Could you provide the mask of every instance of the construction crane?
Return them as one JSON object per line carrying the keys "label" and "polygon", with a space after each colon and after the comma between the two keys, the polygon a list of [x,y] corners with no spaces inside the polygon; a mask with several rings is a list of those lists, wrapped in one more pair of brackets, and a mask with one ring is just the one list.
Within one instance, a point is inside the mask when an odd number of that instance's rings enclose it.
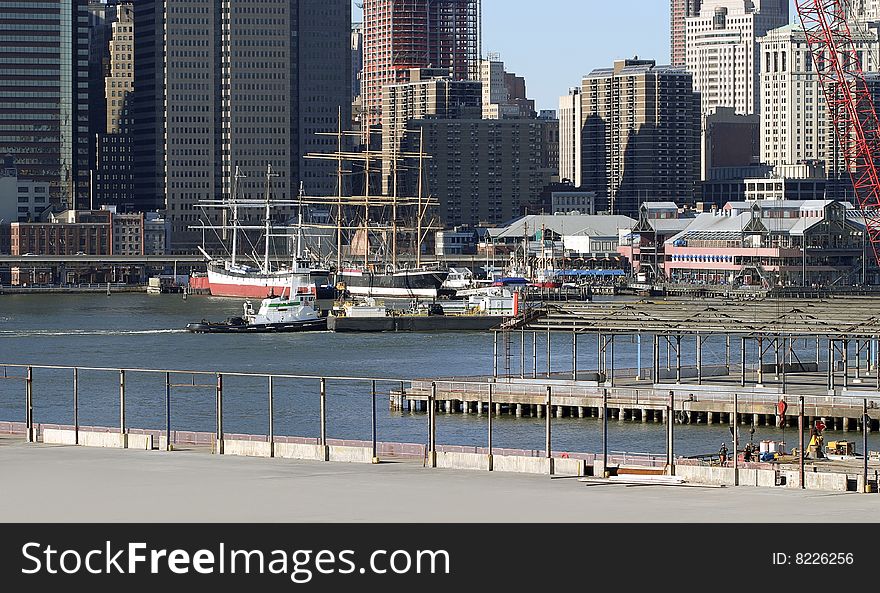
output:
{"label": "construction crane", "polygon": [[851,178],[857,203],[864,216],[867,238],[871,245],[875,260],[880,262],[880,172],[877,167],[880,156],[880,126],[872,97],[866,82],[860,58],[847,20],[849,0],[794,0],[816,72],[823,91],[844,162]]}

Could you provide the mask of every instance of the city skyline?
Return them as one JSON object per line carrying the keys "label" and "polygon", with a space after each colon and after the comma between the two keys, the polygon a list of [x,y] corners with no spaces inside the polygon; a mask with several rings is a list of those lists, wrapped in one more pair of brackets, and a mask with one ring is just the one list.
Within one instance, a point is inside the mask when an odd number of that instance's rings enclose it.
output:
{"label": "city skyline", "polygon": [[[499,53],[508,70],[526,78],[528,97],[534,99],[538,110],[558,109],[559,98],[567,93],[570,87],[579,86],[583,77],[595,68],[602,67],[617,59],[634,58],[656,60],[658,65],[670,64],[670,0],[618,0],[614,3],[580,2],[561,0],[550,2],[550,10],[534,11],[532,5],[524,0],[482,0],[482,54]],[[362,13],[353,0],[353,21],[362,21]],[[790,0],[790,21],[798,22],[794,0]],[[540,43],[535,45],[529,35],[529,31],[539,31]],[[563,8],[568,16],[561,19]],[[617,26],[605,26],[614,22]]]}

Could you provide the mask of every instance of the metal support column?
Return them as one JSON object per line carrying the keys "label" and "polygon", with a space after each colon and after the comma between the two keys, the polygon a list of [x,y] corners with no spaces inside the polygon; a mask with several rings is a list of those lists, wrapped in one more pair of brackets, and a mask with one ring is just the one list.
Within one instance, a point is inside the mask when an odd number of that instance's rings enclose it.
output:
{"label": "metal support column", "polygon": [[659,360],[659,345],[660,347],[659,335],[655,333],[653,336],[653,341],[652,354],[653,358],[652,365],[652,383],[657,384],[659,381],[659,367],[660,369]]}
{"label": "metal support column", "polygon": [[848,359],[849,343],[849,339],[843,339],[843,350],[842,354],[843,364],[843,388],[847,389],[849,384],[848,379],[848,370],[849,363]]}
{"label": "metal support column", "polygon": [[537,332],[533,332],[532,348],[533,352],[533,361],[532,378],[537,378]]}
{"label": "metal support column", "polygon": [[607,378],[608,384],[609,386],[614,387],[614,367],[615,363],[614,352],[615,336],[612,332],[610,339],[609,346],[611,363],[610,366],[610,371]]}
{"label": "metal support column", "polygon": [[498,332],[494,330],[493,335],[493,379],[497,381],[498,373]]}
{"label": "metal support column", "polygon": [[868,400],[864,398],[863,403],[862,430],[863,442],[863,476],[864,492],[866,493],[870,492],[868,485],[868,432],[868,428],[870,421],[868,414]]}
{"label": "metal support column", "polygon": [[746,338],[741,336],[741,351],[740,349],[741,357],[741,386],[745,387],[746,383],[746,371],[747,359]]}
{"label": "metal support column", "polygon": [[574,328],[572,331],[572,380],[577,381],[577,359],[578,355],[577,348],[577,333]]}
{"label": "metal support column", "polygon": [[520,379],[525,378],[525,330],[523,327],[521,330],[521,336],[520,359]]}
{"label": "metal support column", "polygon": [[696,355],[697,377],[697,384],[702,386],[702,338],[699,332],[696,335]]}
{"label": "metal support column", "polygon": [[551,359],[552,347],[551,330],[548,324],[547,333],[547,376],[548,380],[551,376],[552,368]]}
{"label": "metal support column", "polygon": [[681,383],[681,369],[682,371],[681,362],[681,334],[677,334],[676,337],[676,383],[679,384]]}
{"label": "metal support column", "polygon": [[834,340],[830,339],[828,341],[828,360],[827,383],[828,390],[832,392],[835,388],[834,367],[835,360],[834,351]]}
{"label": "metal support column", "polygon": [[763,386],[764,373],[763,370],[763,361],[764,357],[763,340],[764,340],[763,336],[759,336],[757,340],[758,351],[757,372],[757,386]]}

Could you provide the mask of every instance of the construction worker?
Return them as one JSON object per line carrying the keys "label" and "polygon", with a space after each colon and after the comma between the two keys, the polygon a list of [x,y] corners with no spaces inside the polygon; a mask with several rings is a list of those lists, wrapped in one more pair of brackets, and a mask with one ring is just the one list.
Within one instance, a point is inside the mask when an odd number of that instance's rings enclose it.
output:
{"label": "construction worker", "polygon": [[727,460],[728,450],[725,443],[722,442],[719,452],[719,459],[721,464],[724,464]]}

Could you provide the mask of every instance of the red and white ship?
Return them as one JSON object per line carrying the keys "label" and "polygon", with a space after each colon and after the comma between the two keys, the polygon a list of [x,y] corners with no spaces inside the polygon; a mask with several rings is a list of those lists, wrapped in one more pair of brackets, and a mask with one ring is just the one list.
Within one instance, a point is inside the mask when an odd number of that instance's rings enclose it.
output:
{"label": "red and white ship", "polygon": [[[253,202],[234,199],[227,204],[221,204],[232,209],[232,242],[229,261],[214,259],[202,250],[208,260],[207,269],[208,287],[212,296],[253,298],[260,299],[286,294],[291,295],[310,294],[320,298],[326,298],[325,292],[333,289],[329,286],[329,270],[313,269],[300,254],[302,242],[302,207],[300,201],[296,252],[291,265],[272,269],[269,256],[270,242],[272,231],[270,209],[273,204],[270,199],[272,170],[269,164],[267,175],[267,189],[265,201],[265,226],[264,230],[265,250],[262,262],[256,261],[257,265],[241,264],[238,255],[238,234],[241,229],[238,218],[238,206],[254,206]],[[237,187],[239,178],[243,177],[237,166],[235,177]]]}

